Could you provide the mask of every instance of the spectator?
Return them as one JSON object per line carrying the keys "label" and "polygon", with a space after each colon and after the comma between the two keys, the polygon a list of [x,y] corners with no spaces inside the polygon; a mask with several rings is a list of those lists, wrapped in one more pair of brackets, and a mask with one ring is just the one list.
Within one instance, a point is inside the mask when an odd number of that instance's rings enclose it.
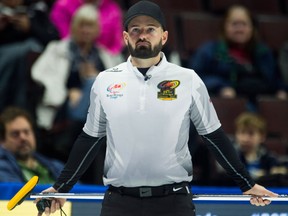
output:
{"label": "spectator", "polygon": [[206,43],[198,49],[189,61],[189,67],[193,68],[198,73],[205,83],[210,94],[230,98],[241,96],[247,97],[251,103],[253,110],[255,109],[255,100],[258,95],[267,95],[278,96],[285,99],[287,96],[286,92],[281,89],[278,84],[276,63],[272,51],[266,45],[261,42],[257,36],[256,22],[247,8],[239,5],[234,5],[228,9],[226,15],[224,16],[220,39],[216,41],[211,41]]}
{"label": "spectator", "polygon": [[27,88],[27,83],[26,83],[29,65],[27,65],[27,55],[30,51],[41,52],[43,48],[50,41],[58,38],[58,33],[55,27],[50,22],[46,5],[43,1],[39,1],[26,5],[24,0],[16,0],[12,1],[8,0],[0,0],[0,72],[0,112],[8,105],[17,105],[26,108],[27,104],[26,92]]}
{"label": "spectator", "polygon": [[236,128],[235,137],[236,145],[238,148],[241,160],[246,165],[247,169],[252,177],[256,180],[261,177],[272,173],[273,168],[275,168],[280,164],[277,160],[276,156],[269,152],[263,145],[266,139],[266,121],[262,118],[256,114],[252,113],[244,113],[237,117],[235,122]]}
{"label": "spectator", "polygon": [[[279,174],[287,174],[287,169],[278,159],[276,155],[272,153],[265,147],[266,135],[266,127],[267,123],[262,117],[255,113],[246,112],[241,114],[236,118],[235,123],[235,146],[239,154],[239,157],[254,180],[259,183],[266,186],[272,186],[279,185],[281,180],[283,184],[283,178],[279,178]],[[223,176],[221,173],[220,177],[220,181],[224,184],[225,180],[224,181]],[[272,178],[273,175],[277,175],[278,178]],[[233,182],[229,178],[228,182],[229,181]]]}
{"label": "spectator", "polygon": [[38,109],[38,125],[47,129],[51,129],[56,115],[68,96],[67,107],[65,113],[68,113],[70,119],[77,120],[81,122],[85,122],[89,103],[89,99],[90,89],[95,78],[99,72],[112,66],[118,62],[118,57],[111,58],[106,50],[96,47],[93,41],[99,36],[98,13],[95,7],[90,4],[86,4],[81,6],[75,14],[71,23],[71,37],[64,40],[54,41],[49,44],[41,56],[37,60],[32,67],[32,79],[43,84],[45,88],[43,100]]}
{"label": "spectator", "polygon": [[51,9],[51,15],[50,13],[51,20],[57,28],[60,34],[60,38],[66,38],[70,33],[70,24],[73,16],[75,12],[79,7],[85,3],[91,3],[95,5],[99,10],[99,20],[100,34],[96,41],[97,45],[102,47],[108,50],[112,54],[117,54],[121,53],[124,45],[122,37],[123,28],[122,25],[122,11],[119,5],[113,0],[60,0],[56,0],[54,4]]}
{"label": "spectator", "polygon": [[26,182],[35,175],[39,176],[39,183],[45,183],[45,184],[54,182],[60,173],[64,165],[62,162],[46,157],[36,152],[37,145],[33,126],[34,124],[32,119],[28,112],[22,109],[15,107],[9,107],[4,110],[0,116],[0,137],[1,141],[0,146],[0,182]]}

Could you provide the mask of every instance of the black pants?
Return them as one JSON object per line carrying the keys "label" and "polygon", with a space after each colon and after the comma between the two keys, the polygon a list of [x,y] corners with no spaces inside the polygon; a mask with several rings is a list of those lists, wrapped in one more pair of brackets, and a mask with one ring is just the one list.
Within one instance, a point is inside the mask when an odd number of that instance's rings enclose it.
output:
{"label": "black pants", "polygon": [[192,201],[192,194],[170,194],[165,196],[155,197],[148,197],[142,198],[134,197],[126,195],[121,195],[120,193],[114,192],[107,190],[105,194],[104,199],[102,205],[101,216],[195,216],[195,207]]}

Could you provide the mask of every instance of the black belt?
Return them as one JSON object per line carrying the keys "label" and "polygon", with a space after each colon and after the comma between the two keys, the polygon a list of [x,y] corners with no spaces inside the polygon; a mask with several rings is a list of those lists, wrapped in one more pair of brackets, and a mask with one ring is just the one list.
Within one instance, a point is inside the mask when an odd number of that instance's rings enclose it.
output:
{"label": "black belt", "polygon": [[110,185],[108,189],[109,191],[116,192],[122,195],[126,195],[141,198],[150,197],[154,197],[165,196],[171,194],[190,194],[189,184],[186,182],[181,182],[183,183],[178,183],[165,185],[159,186],[152,186],[132,187],[115,187]]}

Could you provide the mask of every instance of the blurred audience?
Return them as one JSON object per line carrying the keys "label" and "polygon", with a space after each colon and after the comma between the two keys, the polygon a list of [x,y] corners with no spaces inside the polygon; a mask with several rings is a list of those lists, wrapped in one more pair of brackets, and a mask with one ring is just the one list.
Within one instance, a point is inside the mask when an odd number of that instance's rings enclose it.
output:
{"label": "blurred audience", "polygon": [[[235,147],[239,154],[241,161],[243,162],[251,176],[258,182],[266,186],[288,186],[288,170],[286,165],[279,160],[278,156],[270,151],[265,147],[265,143],[267,140],[267,122],[259,115],[255,113],[249,112],[244,112],[237,117],[235,121]],[[225,180],[223,177],[224,173],[221,173],[220,178],[221,184],[228,185],[230,181],[230,179]]]}
{"label": "blurred audience", "polygon": [[280,81],[278,75],[276,62],[272,52],[266,45],[261,42],[257,34],[257,27],[256,22],[248,9],[240,5],[235,5],[230,7],[224,17],[219,40],[215,41],[210,41],[201,46],[193,55],[189,61],[189,67],[195,70],[203,80],[207,87],[210,94],[228,98],[234,98],[238,96],[243,96],[248,98],[251,106],[247,107],[254,111],[257,95],[269,95],[278,97],[282,99],[287,99],[287,93],[280,86]]}
{"label": "blurred audience", "polygon": [[[71,22],[71,36],[65,39],[49,43],[42,55],[35,62],[32,67],[32,77],[36,82],[40,83],[45,87],[43,98],[37,109],[38,126],[48,131],[56,131],[53,134],[54,140],[52,150],[64,161],[67,159],[69,150],[83,127],[85,122],[90,100],[90,90],[95,79],[99,72],[119,64],[123,60],[117,56],[111,56],[106,50],[95,45],[94,40],[98,37],[100,32],[99,25],[99,15],[97,10],[93,4],[84,4],[76,11]],[[54,128],[58,126],[58,133]],[[64,126],[59,127],[63,122]]]}
{"label": "blurred audience", "polygon": [[49,158],[37,152],[37,148],[36,137],[34,131],[34,122],[29,113],[23,109],[15,107],[9,107],[4,110],[0,116],[0,182],[26,182],[36,174],[39,178],[39,183],[47,184],[54,182],[60,173],[64,165],[63,163],[52,158]]}
{"label": "blurred audience", "polygon": [[45,87],[43,99],[37,110],[38,125],[49,130],[53,125],[56,115],[61,107],[65,105],[65,112],[69,119],[79,121],[84,124],[89,102],[90,89],[98,73],[108,68],[112,67],[123,59],[116,57],[112,58],[105,49],[97,47],[93,42],[99,35],[98,12],[95,7],[90,4],[86,4],[81,6],[75,14],[71,23],[71,33],[70,37],[63,40],[52,41],[32,66],[32,77],[36,82],[40,83]]}
{"label": "blurred audience", "polygon": [[121,53],[124,45],[123,41],[122,36],[123,29],[122,10],[118,3],[113,0],[56,0],[52,6],[50,16],[51,20],[57,28],[60,34],[61,38],[66,38],[70,33],[70,26],[72,18],[76,10],[82,5],[86,3],[93,4],[99,11],[99,25],[100,31],[99,35],[96,39],[97,46],[103,47],[111,53],[109,54],[117,54]]}
{"label": "blurred audience", "polygon": [[26,95],[27,89],[27,79],[29,67],[27,59],[27,54],[32,51],[37,52],[41,52],[48,42],[55,39],[58,39],[58,33],[54,25],[50,22],[48,10],[47,6],[44,1],[39,1],[28,4],[23,0],[0,0],[0,72],[0,112],[8,105],[16,105],[25,108],[27,105]]}

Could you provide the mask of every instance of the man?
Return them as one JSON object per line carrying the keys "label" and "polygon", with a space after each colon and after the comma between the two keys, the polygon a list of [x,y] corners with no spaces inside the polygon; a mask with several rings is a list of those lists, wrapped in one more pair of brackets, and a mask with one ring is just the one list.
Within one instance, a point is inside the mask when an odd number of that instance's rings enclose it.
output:
{"label": "man", "polygon": [[[121,64],[98,75],[91,91],[90,107],[85,125],[73,148],[65,168],[53,187],[48,188],[43,192],[68,192],[81,176],[100,147],[98,144],[103,137],[107,136],[107,150],[104,171],[104,184],[109,186],[103,201],[101,216],[133,216],[137,215],[154,216],[189,216],[196,214],[188,184],[192,179],[192,170],[191,157],[187,145],[190,120],[194,123],[197,130],[214,153],[218,160],[240,187],[244,194],[252,194],[256,196],[250,200],[253,205],[267,205],[270,201],[260,197],[264,195],[278,196],[253,181],[238,158],[234,149],[222,130],[221,126],[207,92],[206,87],[194,71],[169,63],[161,51],[168,38],[164,17],[158,5],[148,1],[140,1],[129,9],[124,21],[125,29],[123,37],[131,55],[126,62]],[[48,216],[65,203],[65,199],[54,199],[50,208],[46,208],[45,212]]]}
{"label": "man", "polygon": [[0,136],[1,140],[0,145],[0,182],[26,182],[35,175],[39,176],[39,183],[50,184],[56,180],[64,166],[64,164],[59,161],[44,156],[36,152],[36,140],[33,128],[33,122],[29,114],[24,110],[14,107],[9,107],[4,110],[0,117]]}

